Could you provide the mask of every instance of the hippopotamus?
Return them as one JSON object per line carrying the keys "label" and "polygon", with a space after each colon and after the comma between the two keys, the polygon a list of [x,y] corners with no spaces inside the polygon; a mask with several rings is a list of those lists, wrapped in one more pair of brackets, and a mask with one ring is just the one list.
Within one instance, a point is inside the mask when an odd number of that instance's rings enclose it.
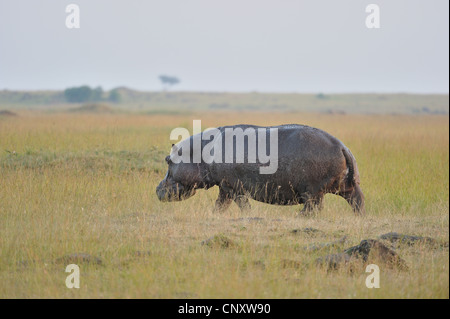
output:
{"label": "hippopotamus", "polygon": [[[219,186],[219,194],[215,204],[215,211],[224,211],[234,201],[242,211],[250,208],[249,198],[264,203],[278,205],[304,205],[300,213],[308,215],[322,208],[324,195],[330,193],[343,197],[351,206],[357,215],[365,215],[364,196],[360,186],[360,178],[357,163],[350,150],[337,138],[322,130],[308,126],[295,124],[266,127],[242,124],[215,128],[214,134],[197,133],[172,146],[172,151],[165,159],[168,165],[167,173],[155,190],[160,201],[179,201],[187,199],[194,195],[197,189],[208,189],[214,186]],[[233,149],[227,146],[228,131],[244,132],[244,152],[239,153],[236,144]],[[257,151],[259,155],[264,147],[277,152],[277,156],[270,165],[272,169],[268,170],[267,161],[256,160],[252,152]],[[214,138],[216,161],[199,156],[196,151],[211,151],[211,137]],[[250,137],[249,131],[258,135],[258,145],[251,145],[256,140]],[[238,134],[231,137],[231,143],[238,143]],[[183,148],[189,152],[180,160]],[[236,150],[231,157],[225,153]],[[266,172],[261,171],[266,167]]]}

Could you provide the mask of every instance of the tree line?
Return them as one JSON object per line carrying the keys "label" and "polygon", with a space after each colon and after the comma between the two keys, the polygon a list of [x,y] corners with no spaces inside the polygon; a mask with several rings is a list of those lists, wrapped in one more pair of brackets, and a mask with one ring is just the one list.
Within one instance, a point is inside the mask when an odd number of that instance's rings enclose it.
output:
{"label": "tree line", "polygon": [[[104,92],[101,86],[95,87],[97,88],[92,88],[84,84],[83,86],[67,88],[64,92],[64,97],[67,102],[72,103],[96,102],[103,101],[107,101],[115,103],[121,102],[121,97],[120,93],[118,89],[113,89],[108,92]],[[171,87],[175,85],[180,83],[180,79],[174,76],[160,75],[159,78],[163,86],[163,90],[166,91]]]}
{"label": "tree line", "polygon": [[105,101],[109,101],[115,103],[120,102],[121,98],[120,94],[118,89],[113,89],[108,92],[104,92],[101,86],[94,88],[84,85],[85,86],[67,88],[64,92],[64,96],[67,102],[72,103],[94,102]]}

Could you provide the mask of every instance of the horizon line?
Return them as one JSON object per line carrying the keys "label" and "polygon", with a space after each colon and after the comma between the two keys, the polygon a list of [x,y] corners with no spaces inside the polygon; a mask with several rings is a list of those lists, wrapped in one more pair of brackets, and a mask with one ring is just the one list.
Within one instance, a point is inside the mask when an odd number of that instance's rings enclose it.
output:
{"label": "horizon line", "polygon": [[224,94],[288,94],[311,95],[315,95],[320,94],[329,95],[333,94],[338,95],[357,95],[372,94],[376,95],[380,94],[399,95],[449,95],[450,92],[432,92],[398,91],[332,91],[328,92],[324,91],[318,91],[314,92],[308,91],[287,91],[243,90],[242,91],[238,90],[234,91],[230,90],[146,90],[138,89],[126,86],[119,86],[109,89],[103,89],[101,85],[94,86],[86,85],[79,85],[77,86],[71,86],[64,89],[19,89],[1,88],[0,92],[10,91],[11,92],[61,92],[68,88],[87,86],[94,88],[101,87],[105,92],[117,89],[125,89],[137,92],[146,93],[201,93]]}

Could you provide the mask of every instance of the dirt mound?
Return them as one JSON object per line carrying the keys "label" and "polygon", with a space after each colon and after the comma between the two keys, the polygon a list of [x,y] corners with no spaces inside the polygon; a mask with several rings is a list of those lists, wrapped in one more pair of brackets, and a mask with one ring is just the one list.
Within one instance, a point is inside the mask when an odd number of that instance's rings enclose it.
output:
{"label": "dirt mound", "polygon": [[211,248],[229,248],[236,247],[236,243],[235,243],[231,240],[225,236],[221,234],[212,237],[202,242],[201,244],[207,246]]}
{"label": "dirt mound", "polygon": [[18,116],[16,113],[6,110],[0,110],[0,116],[11,117],[9,116],[13,117]]}
{"label": "dirt mound", "polygon": [[68,111],[72,113],[113,113],[114,111],[108,104],[102,103],[90,103],[88,104],[83,104],[82,106],[74,108],[69,109]]}
{"label": "dirt mound", "polygon": [[411,246],[418,244],[423,244],[434,247],[449,247],[448,243],[439,242],[434,239],[429,237],[415,236],[407,235],[394,232],[390,232],[382,235],[377,238],[388,241],[394,244],[403,244]]}
{"label": "dirt mound", "polygon": [[309,245],[305,247],[305,250],[310,251],[316,251],[329,249],[340,248],[345,244],[347,240],[347,236],[345,236],[337,240],[332,242],[324,243],[317,243]]}
{"label": "dirt mound", "polygon": [[359,245],[346,249],[343,253],[327,255],[316,260],[316,264],[321,265],[326,265],[330,269],[336,269],[346,264],[354,263],[355,264],[367,264],[372,263],[379,264],[383,264],[389,268],[394,268],[402,270],[408,270],[406,263],[396,252],[387,247],[378,240],[369,239],[361,241]]}

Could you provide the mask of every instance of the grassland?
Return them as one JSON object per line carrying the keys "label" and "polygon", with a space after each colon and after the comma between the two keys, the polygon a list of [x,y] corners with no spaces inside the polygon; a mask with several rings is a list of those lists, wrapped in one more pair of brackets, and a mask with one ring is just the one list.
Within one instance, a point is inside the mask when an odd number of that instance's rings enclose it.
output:
{"label": "grassland", "polygon": [[[337,250],[311,252],[304,249],[307,244],[333,241],[347,235],[347,247],[390,231],[432,237],[443,242],[449,241],[449,121],[447,115],[380,115],[277,112],[218,110],[206,114],[194,111],[184,114],[101,114],[55,113],[18,110],[18,116],[0,118],[0,298],[113,298],[445,298],[449,298],[449,248],[431,248],[426,245],[399,247],[397,251],[410,267],[408,271],[381,268],[381,289],[367,289],[364,283],[367,275],[363,270],[351,273],[343,270],[329,272],[313,264],[316,258]],[[162,203],[156,199],[155,188],[166,172],[164,157],[170,149],[169,132],[176,126],[191,128],[193,119],[201,119],[203,127],[242,123],[266,125],[298,123],[319,127],[341,139],[352,151],[358,162],[368,214],[366,218],[357,218],[343,199],[330,195],[326,196],[324,210],[311,218],[295,217],[301,207],[281,207],[252,202],[253,210],[242,214],[235,206],[221,215],[211,212],[218,190],[201,191],[186,202]],[[57,262],[58,258],[71,253],[86,253],[101,259],[102,265],[81,263],[81,289],[68,289],[65,285],[65,264]],[[214,235],[224,235],[235,244],[227,248],[204,246],[200,242]],[[291,233],[306,227],[318,229],[316,234]]]}
{"label": "grassland", "polygon": [[[449,115],[449,94],[407,94],[403,93],[391,94],[331,94],[265,93],[256,92],[244,93],[222,92],[151,92],[137,91],[123,87],[116,90],[120,96],[120,103],[101,102],[111,104],[117,112],[126,112],[130,111],[151,114],[185,114],[194,111],[248,111],[295,112],[375,114],[432,114]],[[0,109],[43,110],[53,112],[65,111],[74,108],[74,104],[66,102],[62,91],[16,91],[0,90]]]}

